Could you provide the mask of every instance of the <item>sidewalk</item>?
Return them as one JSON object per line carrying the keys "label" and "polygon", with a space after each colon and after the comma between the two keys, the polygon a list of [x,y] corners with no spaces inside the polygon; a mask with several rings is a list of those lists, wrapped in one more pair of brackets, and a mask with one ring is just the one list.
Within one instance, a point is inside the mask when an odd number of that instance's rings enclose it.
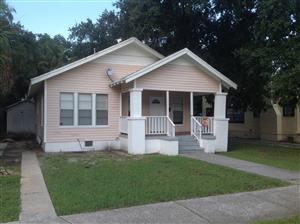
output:
{"label": "sidewalk", "polygon": [[181,154],[181,156],[182,156],[211,163],[228,167],[248,172],[257,174],[268,177],[280,179],[284,181],[288,181],[292,183],[296,183],[300,184],[300,173],[295,171],[291,171],[283,169],[273,167],[265,165],[247,161],[228,157],[222,155],[210,154],[202,152],[195,152],[191,153]]}
{"label": "sidewalk", "polygon": [[[152,204],[118,209],[108,210],[90,213],[86,213],[57,217],[44,181],[38,161],[34,152],[27,151],[22,153],[22,169],[21,190],[22,210],[20,216],[20,223],[122,223],[233,223],[247,223],[257,220],[281,218],[299,213],[300,209],[300,193],[299,185],[258,191],[207,197]],[[275,176],[275,169],[271,173]],[[218,156],[208,158],[218,158],[221,160]],[[280,173],[278,177],[285,173]],[[203,159],[203,156],[199,156]]]}
{"label": "sidewalk", "polygon": [[197,223],[201,224],[214,223],[229,223],[234,224],[241,223],[247,223],[258,220],[281,218],[299,213],[300,207],[299,202],[300,198],[299,193],[299,185],[259,191],[209,197],[192,199],[138,206],[127,208],[118,209],[88,213],[79,214],[64,216],[62,218],[71,223],[159,223]]}
{"label": "sidewalk", "polygon": [[21,223],[64,223],[57,217],[44,181],[37,158],[35,152],[26,151],[22,153],[22,169],[21,176],[22,174],[21,183],[21,213],[19,219]]}

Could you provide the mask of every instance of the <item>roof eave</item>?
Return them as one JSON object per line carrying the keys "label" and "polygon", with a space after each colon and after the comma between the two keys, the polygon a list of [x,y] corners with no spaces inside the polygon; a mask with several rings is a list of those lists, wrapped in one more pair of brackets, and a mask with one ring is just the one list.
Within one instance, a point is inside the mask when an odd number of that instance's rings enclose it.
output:
{"label": "roof eave", "polygon": [[144,44],[136,38],[132,37],[124,41],[112,46],[105,49],[101,51],[81,59],[69,64],[46,73],[39,76],[31,79],[31,85],[34,85],[49,78],[53,77],[67,71],[86,63],[96,59],[105,55],[121,48],[132,43],[136,43],[136,44],[155,56],[160,59],[164,58],[164,56],[158,52]]}

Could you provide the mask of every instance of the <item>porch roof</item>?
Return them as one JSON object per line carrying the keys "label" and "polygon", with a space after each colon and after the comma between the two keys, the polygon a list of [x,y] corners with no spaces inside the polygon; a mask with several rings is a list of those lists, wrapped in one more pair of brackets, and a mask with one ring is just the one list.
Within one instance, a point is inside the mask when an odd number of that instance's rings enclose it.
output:
{"label": "porch roof", "polygon": [[181,57],[186,56],[191,59],[191,61],[196,64],[195,65],[199,66],[202,70],[206,71],[208,75],[221,82],[221,84],[228,88],[232,87],[232,88],[236,89],[237,88],[237,84],[235,83],[220,72],[196,55],[188,49],[186,48],[183,49],[172,54],[167,57],[163,58],[156,62],[137,71],[122,78],[122,79],[114,81],[111,85],[112,86],[120,85],[120,84],[124,83],[128,83],[141,77],[160,67],[169,63]]}

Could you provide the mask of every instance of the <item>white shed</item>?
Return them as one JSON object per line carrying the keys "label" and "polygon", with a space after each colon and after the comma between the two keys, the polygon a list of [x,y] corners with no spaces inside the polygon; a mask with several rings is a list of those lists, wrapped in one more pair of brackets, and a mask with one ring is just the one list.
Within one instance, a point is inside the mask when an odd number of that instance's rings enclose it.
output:
{"label": "white shed", "polygon": [[6,108],[7,114],[7,133],[10,134],[24,134],[28,135],[35,134],[35,107],[34,103],[30,100],[23,100],[9,106]]}

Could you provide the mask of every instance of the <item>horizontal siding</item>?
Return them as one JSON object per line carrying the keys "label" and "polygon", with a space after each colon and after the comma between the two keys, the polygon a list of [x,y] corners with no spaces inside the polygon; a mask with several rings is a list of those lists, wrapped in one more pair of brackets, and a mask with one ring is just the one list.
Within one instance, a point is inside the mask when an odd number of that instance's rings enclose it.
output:
{"label": "horizontal siding", "polygon": [[[119,132],[120,99],[120,90],[117,88],[110,88],[109,85],[111,83],[105,73],[106,69],[111,66],[116,73],[125,73],[132,72],[136,67],[120,65],[115,65],[95,63],[88,63],[84,65],[48,80],[47,85],[48,100],[47,105],[48,109],[47,120],[47,142],[76,141],[79,139],[82,141],[87,140],[113,140],[118,136]],[[109,95],[109,116],[108,121],[109,127],[100,127],[102,128],[93,127],[89,128],[85,127],[76,127],[72,128],[62,127],[59,126],[59,92],[70,92],[93,93],[101,93]]]}
{"label": "horizontal siding", "polygon": [[138,88],[157,90],[183,91],[204,92],[217,92],[219,89],[219,82],[208,75],[195,66],[181,65],[171,64],[167,64],[141,77],[136,80],[136,84]]}
{"label": "horizontal siding", "polygon": [[[116,64],[119,65],[125,65],[125,71],[127,66],[131,71],[135,71],[138,70],[134,68],[141,68],[151,64],[158,60],[158,58],[147,52],[143,49],[139,47],[134,44],[130,44],[130,45],[124,47],[111,53],[101,57],[93,62],[96,63],[100,63],[111,64],[112,66]],[[120,79],[126,75],[128,75],[125,72],[117,74],[116,78]],[[130,68],[133,66],[133,69]]]}
{"label": "horizontal siding", "polygon": [[[113,81],[119,80],[125,76],[137,71],[138,70],[139,70],[144,66],[137,65],[117,64],[105,63],[101,63],[94,61],[89,63],[78,68],[79,69],[81,70],[82,75],[86,75],[86,73],[92,73],[96,75],[104,75],[107,80],[110,81],[107,76],[106,73],[107,69],[110,68],[112,69],[113,73],[112,77],[111,77]],[[93,84],[97,85],[97,82]],[[111,82],[107,83],[110,84],[110,83]]]}

